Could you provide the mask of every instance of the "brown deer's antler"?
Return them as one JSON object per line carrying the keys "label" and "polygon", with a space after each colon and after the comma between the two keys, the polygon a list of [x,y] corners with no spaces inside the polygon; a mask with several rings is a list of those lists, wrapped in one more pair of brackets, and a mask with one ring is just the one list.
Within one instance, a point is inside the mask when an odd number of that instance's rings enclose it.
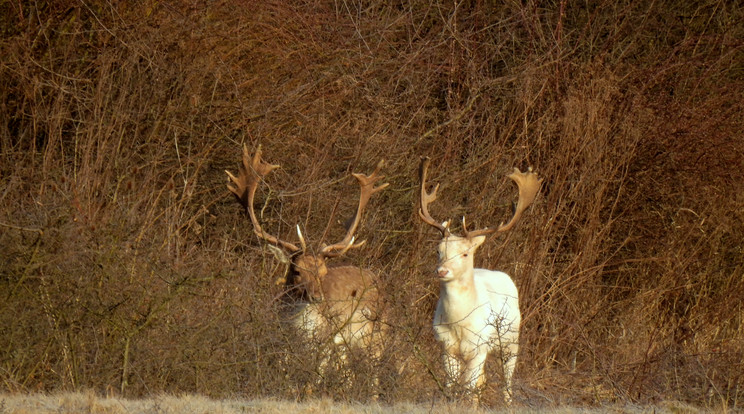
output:
{"label": "brown deer's antler", "polygon": [[469,232],[467,230],[464,217],[463,218],[463,228],[465,237],[470,238],[482,235],[490,234],[496,232],[505,232],[510,230],[520,219],[524,210],[528,208],[534,201],[539,190],[543,180],[535,174],[530,166],[527,172],[521,172],[516,166],[513,173],[507,176],[517,184],[519,191],[519,198],[513,215],[507,224],[501,224],[497,227],[486,228]]}
{"label": "brown deer's antler", "polygon": [[350,249],[361,247],[366,241],[354,243],[355,236],[354,235],[361,220],[365,208],[373,194],[386,188],[389,184],[385,183],[375,187],[375,183],[385,177],[379,174],[381,169],[384,165],[384,160],[381,160],[372,174],[368,176],[360,173],[351,174],[358,180],[361,189],[358,207],[352,222],[347,229],[347,233],[344,238],[339,242],[322,248],[321,253],[323,256],[330,257],[340,256]]}
{"label": "brown deer's antler", "polygon": [[267,163],[261,159],[261,146],[259,146],[252,158],[246,146],[244,144],[243,149],[242,163],[240,167],[238,176],[236,177],[228,171],[226,172],[230,181],[233,185],[227,185],[228,189],[233,193],[249,214],[255,234],[259,237],[274,245],[282,247],[293,253],[302,250],[293,244],[281,240],[265,232],[258,221],[253,207],[255,193],[260,181],[269,173],[280,166]]}
{"label": "brown deer's antler", "polygon": [[436,228],[441,232],[443,236],[447,236],[449,234],[449,230],[442,224],[432,218],[428,210],[429,203],[436,200],[436,194],[440,185],[438,183],[431,192],[426,192],[426,180],[427,172],[430,161],[430,157],[421,157],[421,161],[419,170],[420,186],[420,201],[419,216],[424,222]]}

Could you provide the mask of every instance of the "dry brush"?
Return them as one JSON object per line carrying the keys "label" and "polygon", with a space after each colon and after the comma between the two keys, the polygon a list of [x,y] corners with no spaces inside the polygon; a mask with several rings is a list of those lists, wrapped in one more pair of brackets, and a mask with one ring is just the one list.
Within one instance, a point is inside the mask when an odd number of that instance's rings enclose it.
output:
{"label": "dry brush", "polygon": [[[431,180],[443,183],[436,214],[467,215],[472,225],[483,227],[508,214],[511,186],[503,177],[514,167],[534,166],[546,180],[529,218],[510,233],[507,243],[482,246],[476,265],[512,274],[519,289],[523,321],[515,387],[515,404],[646,402],[673,399],[709,406],[741,407],[744,340],[741,305],[744,301],[744,192],[744,120],[744,11],[736,4],[708,1],[692,3],[662,2],[326,2],[91,2],[6,2],[0,5],[0,240],[0,385],[6,391],[94,389],[133,397],[168,392],[300,398],[304,384],[317,376],[291,346],[298,338],[282,324],[276,299],[282,290],[272,282],[286,270],[253,234],[225,188],[224,169],[234,170],[241,145],[262,146],[282,165],[259,195],[267,228],[287,236],[300,216],[303,228],[328,240],[342,239],[344,216],[327,225],[325,212],[354,211],[344,178],[385,158],[388,189],[371,202],[360,231],[367,247],[349,256],[348,263],[378,270],[391,315],[387,357],[378,368],[384,397],[391,401],[429,401],[443,396],[435,384],[445,377],[430,327],[437,291],[433,265],[435,237],[416,217],[416,167],[421,154],[448,168],[431,170]],[[343,377],[326,376],[320,393],[338,399],[368,399],[373,384],[344,387]],[[497,385],[484,392],[485,404],[499,404]],[[498,375],[493,363],[486,374]]]}

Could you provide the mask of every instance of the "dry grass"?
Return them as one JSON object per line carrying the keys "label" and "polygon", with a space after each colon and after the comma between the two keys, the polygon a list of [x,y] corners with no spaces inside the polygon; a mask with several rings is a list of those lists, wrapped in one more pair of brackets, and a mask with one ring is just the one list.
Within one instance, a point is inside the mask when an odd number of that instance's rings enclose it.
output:
{"label": "dry grass", "polygon": [[[432,156],[431,182],[442,182],[434,217],[467,215],[473,226],[493,224],[507,216],[514,188],[503,176],[514,166],[534,166],[546,180],[543,191],[518,228],[505,238],[486,242],[476,264],[513,274],[520,291],[523,316],[521,355],[516,374],[516,404],[529,407],[572,406],[679,401],[700,407],[741,408],[744,395],[744,334],[742,321],[744,297],[744,139],[744,9],[730,2],[466,2],[178,2],[70,2],[40,1],[0,3],[0,389],[13,393],[92,390],[133,398],[184,393],[210,396],[302,400],[318,378],[316,349],[300,346],[280,316],[275,279],[286,270],[258,240],[225,187],[224,169],[235,170],[242,145],[263,145],[266,160],[282,165],[259,195],[266,229],[289,238],[299,222],[315,242],[338,239],[355,203],[349,171],[368,170],[384,157],[389,188],[372,200],[360,231],[368,246],[345,261],[378,270],[391,316],[387,358],[379,368],[353,361],[355,385],[336,373],[321,379],[311,398],[366,402],[372,393],[369,369],[381,375],[384,403],[437,404],[446,397],[437,387],[443,374],[429,324],[436,298],[434,236],[415,216],[418,156]],[[495,363],[483,398],[487,407],[500,407]]]}
{"label": "dry grass", "polygon": [[234,399],[213,400],[200,396],[189,395],[177,396],[164,395],[140,400],[135,400],[97,396],[93,393],[61,393],[49,395],[0,395],[0,412],[11,414],[45,414],[84,413],[97,414],[156,413],[160,414],[175,413],[181,414],[214,413],[231,414],[236,413],[261,413],[265,414],[284,413],[312,414],[316,413],[333,414],[384,414],[405,412],[411,414],[452,414],[467,413],[480,414],[506,412],[517,414],[524,413],[567,414],[590,414],[610,411],[619,414],[658,413],[695,414],[705,412],[690,406],[678,403],[664,403],[651,407],[616,406],[593,409],[571,408],[554,408],[538,410],[528,408],[505,410],[472,409],[455,404],[441,403],[422,405],[406,403],[391,405],[348,403],[340,403],[327,399],[299,402],[281,401],[269,399],[246,400]]}

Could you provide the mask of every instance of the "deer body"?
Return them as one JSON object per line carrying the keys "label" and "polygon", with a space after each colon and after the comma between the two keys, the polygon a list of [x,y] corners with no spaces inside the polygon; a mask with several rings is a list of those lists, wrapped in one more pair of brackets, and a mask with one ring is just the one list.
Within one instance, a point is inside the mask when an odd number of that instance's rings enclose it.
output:
{"label": "deer body", "polygon": [[478,394],[485,380],[484,370],[487,357],[491,351],[500,350],[503,365],[504,395],[506,403],[511,402],[511,379],[516,363],[521,319],[517,289],[511,278],[503,272],[474,268],[474,254],[489,234],[508,231],[517,223],[523,212],[534,200],[542,181],[531,171],[523,173],[517,169],[508,177],[516,182],[519,188],[519,200],[513,216],[510,221],[497,227],[468,231],[463,217],[464,238],[450,233],[448,222],[439,223],[432,218],[428,210],[429,203],[435,200],[438,185],[430,192],[426,192],[426,177],[429,159],[423,157],[420,168],[420,203],[419,215],[424,222],[439,230],[443,237],[438,247],[439,259],[437,273],[440,284],[440,294],[433,321],[435,337],[443,346],[444,367],[447,377],[447,387],[461,382],[471,394],[474,404],[478,404]]}
{"label": "deer body", "polygon": [[[344,254],[349,250],[361,247],[365,241],[355,243],[355,233],[370,197],[375,193],[385,188],[388,184],[374,185],[383,177],[378,173],[383,165],[381,160],[372,175],[352,174],[357,180],[361,189],[358,207],[343,239],[336,244],[324,245],[312,252],[308,249],[298,225],[297,230],[300,246],[280,239],[264,231],[254,210],[254,199],[256,190],[264,177],[279,166],[266,163],[261,158],[260,146],[252,157],[244,146],[242,163],[238,176],[226,171],[231,184],[227,186],[248,213],[256,235],[270,244],[275,254],[291,263],[290,272],[284,281],[292,310],[290,319],[292,324],[305,338],[318,345],[328,344],[328,340],[341,348],[340,357],[342,364],[346,358],[345,352],[350,348],[360,348],[369,352],[369,358],[379,358],[381,351],[378,321],[378,291],[375,285],[378,276],[368,270],[353,266],[326,265],[327,260]],[[323,347],[319,371],[321,378],[330,362],[331,353]],[[288,258],[284,251],[290,253]]]}
{"label": "deer body", "polygon": [[328,272],[319,285],[319,296],[324,300],[312,300],[302,299],[294,301],[291,312],[291,322],[308,340],[332,337],[335,345],[359,349],[368,349],[374,336],[373,328],[378,318],[378,291],[375,285],[376,275],[368,270],[353,266],[329,266]]}
{"label": "deer body", "polygon": [[[506,390],[510,389],[512,375],[517,356],[520,316],[517,288],[510,277],[503,272],[473,268],[473,256],[477,246],[469,240],[451,235],[440,243],[440,264],[438,270],[440,282],[440,294],[433,322],[435,337],[445,349],[444,364],[449,386],[462,381],[469,390],[476,390],[483,385],[485,362],[488,354],[496,350],[501,351],[504,362],[504,380]],[[479,246],[485,237],[481,236],[475,240]]]}

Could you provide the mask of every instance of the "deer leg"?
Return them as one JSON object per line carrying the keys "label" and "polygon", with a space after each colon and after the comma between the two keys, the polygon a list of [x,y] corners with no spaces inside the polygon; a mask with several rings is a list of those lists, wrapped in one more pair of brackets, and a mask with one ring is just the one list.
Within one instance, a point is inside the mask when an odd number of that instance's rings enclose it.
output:
{"label": "deer leg", "polygon": [[331,356],[332,358],[330,347],[326,346],[318,346],[319,357],[317,367],[317,372],[316,385],[320,384],[326,376],[328,371],[331,364]]}
{"label": "deer leg", "polygon": [[342,374],[343,376],[342,386],[346,389],[351,389],[353,384],[352,380],[353,374],[352,370],[350,369],[349,358],[349,353],[350,351],[347,346],[343,345],[338,347],[338,372]]}
{"label": "deer leg", "polygon": [[379,374],[382,359],[383,343],[383,339],[380,332],[372,326],[369,336],[370,340],[365,344],[365,348],[367,349],[370,356],[370,360],[372,365],[372,383],[374,391],[372,398],[376,402],[380,397],[381,391],[380,387]]}
{"label": "deer leg", "polygon": [[511,402],[513,393],[512,392],[512,380],[513,374],[516,364],[519,345],[515,342],[513,342],[507,345],[505,351],[502,347],[503,374],[504,384],[504,401],[508,406]]}
{"label": "deer leg", "polygon": [[467,390],[471,394],[474,405],[478,405],[481,388],[485,381],[484,369],[486,358],[488,354],[487,349],[478,349],[477,353],[469,360],[467,362],[463,375]]}
{"label": "deer leg", "polygon": [[445,384],[448,389],[451,389],[453,385],[457,383],[461,373],[461,363],[457,357],[445,351],[443,358],[446,376],[446,380]]}

